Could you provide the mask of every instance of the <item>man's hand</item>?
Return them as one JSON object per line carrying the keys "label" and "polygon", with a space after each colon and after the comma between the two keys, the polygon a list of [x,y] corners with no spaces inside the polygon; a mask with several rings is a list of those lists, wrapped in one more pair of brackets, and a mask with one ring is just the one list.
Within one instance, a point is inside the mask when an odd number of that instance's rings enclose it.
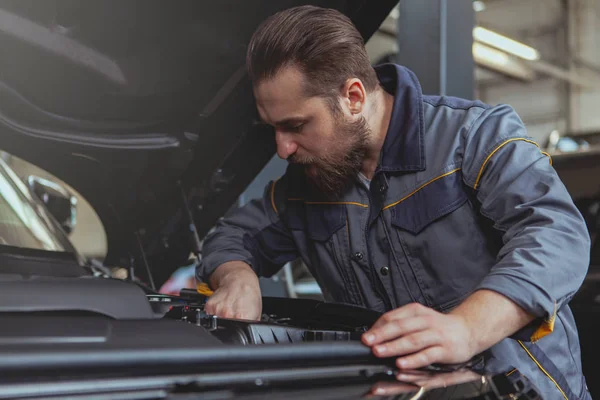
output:
{"label": "man's hand", "polygon": [[505,296],[489,290],[478,290],[473,293],[462,303],[448,314],[443,314],[419,304],[411,304],[386,313],[363,335],[362,340],[365,344],[372,347],[375,355],[379,357],[398,357],[397,366],[403,370],[422,368],[434,363],[452,364],[466,362],[476,355],[488,349],[533,321],[534,317]]}
{"label": "man's hand", "polygon": [[258,277],[246,262],[233,261],[224,264],[218,267],[211,277],[211,285],[216,288],[214,293],[208,300],[205,306],[205,311],[209,314],[215,315],[219,317],[252,320],[259,320],[262,312],[262,300]]}
{"label": "man's hand", "polygon": [[476,353],[472,347],[471,332],[464,319],[458,315],[443,314],[419,304],[415,303],[391,311],[385,314],[363,335],[362,339],[365,344],[373,348],[373,353],[378,357],[391,357],[398,356],[396,363],[399,368],[404,370],[421,368],[434,363],[454,364],[469,361]]}

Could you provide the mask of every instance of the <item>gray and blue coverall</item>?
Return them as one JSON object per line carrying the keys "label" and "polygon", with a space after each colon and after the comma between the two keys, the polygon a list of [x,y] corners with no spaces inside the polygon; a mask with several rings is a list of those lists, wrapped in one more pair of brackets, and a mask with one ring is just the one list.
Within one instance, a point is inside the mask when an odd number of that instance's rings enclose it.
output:
{"label": "gray and blue coverall", "polygon": [[375,68],[382,87],[394,96],[393,113],[377,167],[370,184],[356,180],[339,201],[331,202],[308,187],[301,171],[291,164],[282,178],[269,184],[262,199],[255,200],[222,219],[204,241],[203,258],[196,277],[205,282],[220,264],[236,260],[248,263],[259,276],[271,277],[287,262],[301,258],[319,283],[327,300],[357,305],[384,312],[416,301],[441,312],[448,312],[476,290],[485,289],[501,293],[537,318],[534,322],[491,348],[485,363],[486,373],[504,373],[513,366],[533,382],[548,399],[590,399],[582,372],[577,328],[568,303],[582,283],[588,268],[590,241],[585,222],[551,164],[551,160],[528,135],[523,123],[511,107],[504,105],[493,106],[456,98],[423,95],[417,77],[405,67],[387,64]]}

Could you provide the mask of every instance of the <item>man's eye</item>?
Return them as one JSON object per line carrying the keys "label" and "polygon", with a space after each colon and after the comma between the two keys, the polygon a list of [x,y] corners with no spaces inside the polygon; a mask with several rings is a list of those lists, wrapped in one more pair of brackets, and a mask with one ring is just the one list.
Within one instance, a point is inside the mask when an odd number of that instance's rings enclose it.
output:
{"label": "man's eye", "polygon": [[289,131],[294,132],[299,132],[302,128],[304,125],[305,124],[301,124],[291,127],[289,127]]}

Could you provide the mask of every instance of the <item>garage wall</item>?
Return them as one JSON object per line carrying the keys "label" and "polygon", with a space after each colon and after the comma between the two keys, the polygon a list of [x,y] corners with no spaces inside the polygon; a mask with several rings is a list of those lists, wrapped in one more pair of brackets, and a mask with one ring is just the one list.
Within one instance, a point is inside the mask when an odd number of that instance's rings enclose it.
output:
{"label": "garage wall", "polygon": [[[591,88],[583,88],[558,78],[540,73],[533,82],[521,82],[481,68],[476,68],[476,97],[490,104],[509,104],[514,107],[526,124],[529,134],[542,144],[553,130],[565,131],[600,130],[600,114],[597,110],[600,100],[600,0],[483,0],[486,5],[485,11],[475,13],[478,24],[530,45],[539,51],[543,62],[567,72],[571,71],[589,82],[596,81],[598,86]],[[373,62],[377,61],[384,55],[397,51],[395,32],[396,21],[391,15],[366,45]]]}
{"label": "garage wall", "polygon": [[484,11],[477,13],[477,20],[483,25],[492,29],[496,29],[514,33],[535,29],[552,28],[559,23],[561,11],[561,0],[484,0],[486,7]]}
{"label": "garage wall", "polygon": [[[573,71],[590,82],[600,79],[600,0],[486,0],[486,10],[477,14],[477,19],[479,24],[526,43],[539,50],[543,61],[568,71]],[[600,114],[597,110],[600,103],[600,85],[594,88],[583,88],[560,79],[541,75],[537,81],[525,83],[507,79],[499,79],[479,83],[478,94],[483,101],[493,104],[506,102],[514,107],[527,125],[530,135],[542,144],[552,130],[566,131],[600,130]]]}
{"label": "garage wall", "polygon": [[562,84],[554,79],[543,79],[527,83],[508,81],[502,84],[482,85],[479,89],[479,95],[481,99],[490,104],[495,105],[500,103],[511,105],[519,114],[528,129],[528,134],[541,144],[550,133],[556,129],[562,130],[566,128],[566,123],[561,96]]}
{"label": "garage wall", "polygon": [[[560,46],[564,33],[562,21],[564,17],[560,0],[495,0],[486,2],[486,9],[476,15],[478,24],[530,45],[539,51],[543,60],[556,65],[560,58],[559,53],[565,50]],[[565,129],[567,117],[566,84],[554,78],[542,77],[532,82],[522,82],[505,78],[478,84],[478,95],[484,101],[491,104],[505,103],[510,105],[517,111],[528,128],[528,134],[541,144],[554,129]]]}
{"label": "garage wall", "polygon": [[[583,76],[600,76],[600,1],[594,0],[578,0],[571,5],[572,14],[573,34],[572,44],[575,49],[575,65],[574,70]],[[578,130],[600,130],[600,114],[597,109],[600,104],[600,90],[590,90],[576,89],[573,94],[572,106],[574,118],[574,128]]]}

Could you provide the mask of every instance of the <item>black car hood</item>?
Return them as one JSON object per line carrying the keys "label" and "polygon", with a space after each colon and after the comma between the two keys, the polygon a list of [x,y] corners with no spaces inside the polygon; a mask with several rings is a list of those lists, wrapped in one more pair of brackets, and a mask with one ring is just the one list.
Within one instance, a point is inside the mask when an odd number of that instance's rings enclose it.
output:
{"label": "black car hood", "polygon": [[336,1],[262,1],[138,0],[123,1],[35,0],[0,0],[0,148],[46,169],[78,190],[98,212],[107,232],[109,250],[106,263],[122,263],[145,247],[153,269],[169,273],[156,265],[186,257],[190,248],[183,237],[187,221],[182,210],[182,192],[188,196],[201,237],[227,209],[274,153],[273,135],[253,123],[256,114],[251,88],[244,67],[246,46],[253,31],[263,19],[279,10],[301,4],[314,4],[338,9],[351,17],[365,38],[372,35],[397,1],[340,0]]}

